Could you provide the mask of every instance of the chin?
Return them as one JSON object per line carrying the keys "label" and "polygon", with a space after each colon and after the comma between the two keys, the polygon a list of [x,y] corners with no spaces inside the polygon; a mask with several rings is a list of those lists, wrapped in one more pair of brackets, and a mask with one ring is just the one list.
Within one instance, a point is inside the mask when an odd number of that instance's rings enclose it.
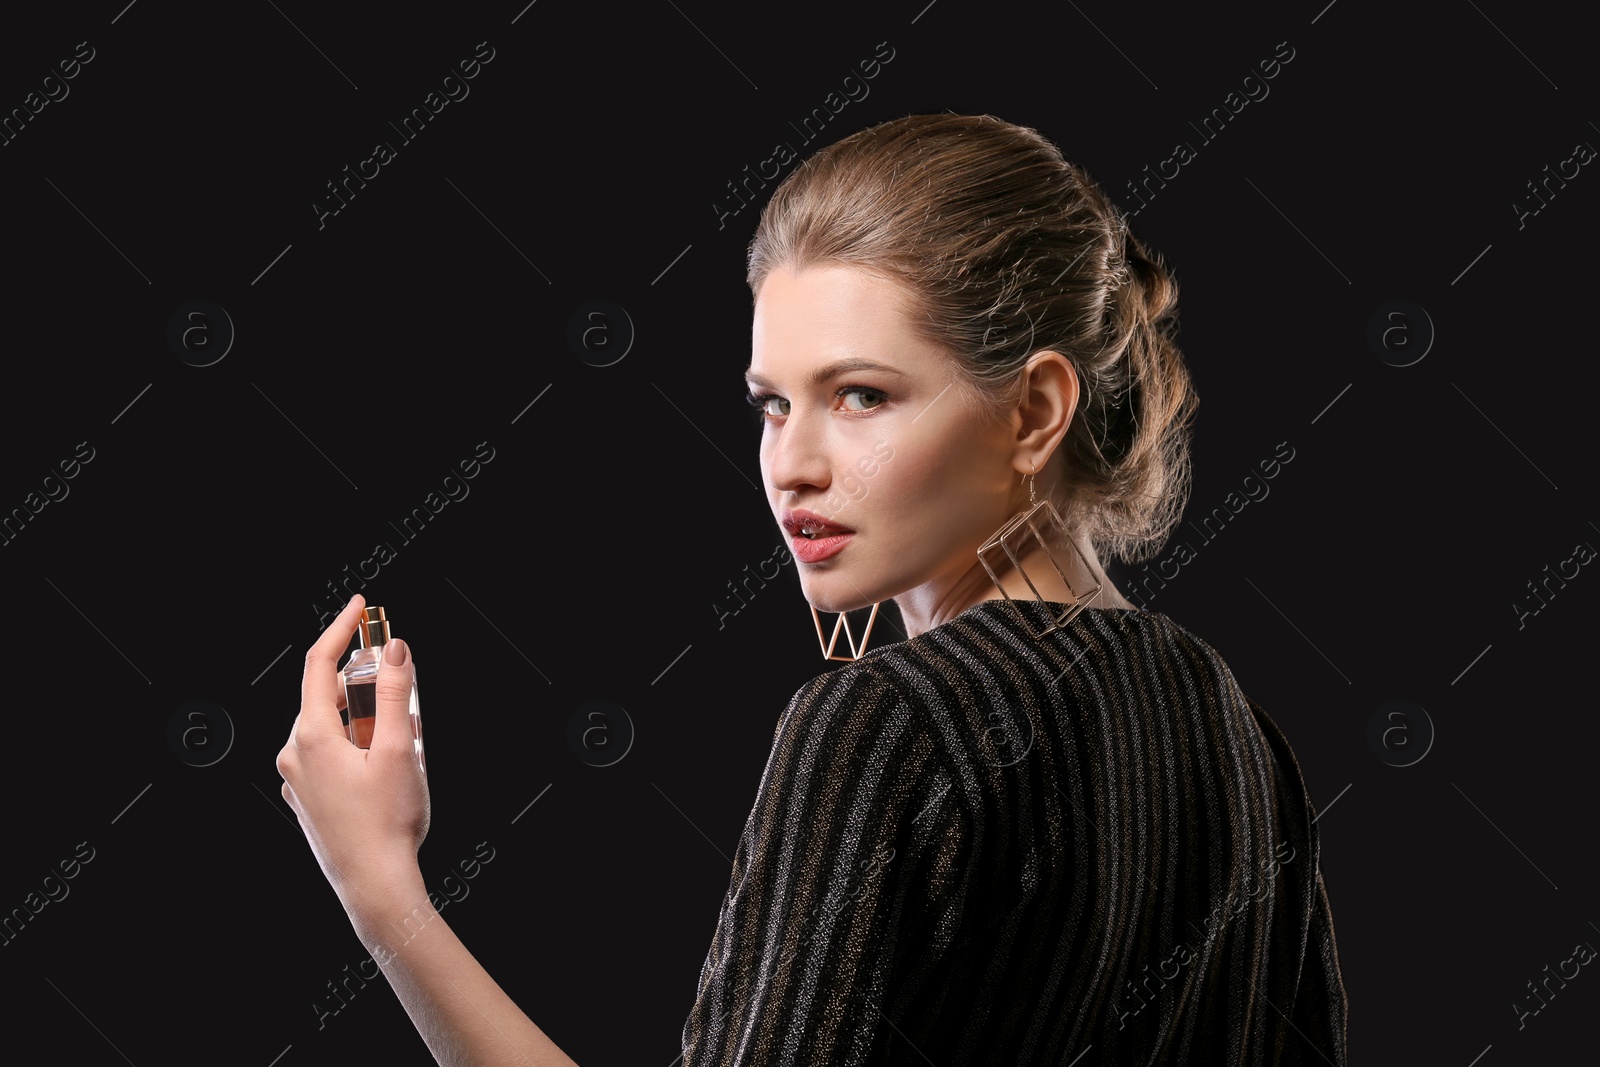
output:
{"label": "chin", "polygon": [[875,601],[865,596],[846,581],[831,581],[823,576],[803,582],[803,592],[807,601],[819,612],[836,614],[870,607]]}

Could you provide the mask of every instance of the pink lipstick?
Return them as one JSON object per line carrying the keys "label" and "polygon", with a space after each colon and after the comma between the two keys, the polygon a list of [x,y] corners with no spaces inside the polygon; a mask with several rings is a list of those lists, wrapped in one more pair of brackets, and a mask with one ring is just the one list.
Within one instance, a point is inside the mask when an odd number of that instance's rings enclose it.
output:
{"label": "pink lipstick", "polygon": [[780,521],[784,529],[789,533],[792,553],[802,563],[817,563],[834,555],[843,549],[855,535],[855,531],[830,521],[815,513],[804,509],[783,511]]}

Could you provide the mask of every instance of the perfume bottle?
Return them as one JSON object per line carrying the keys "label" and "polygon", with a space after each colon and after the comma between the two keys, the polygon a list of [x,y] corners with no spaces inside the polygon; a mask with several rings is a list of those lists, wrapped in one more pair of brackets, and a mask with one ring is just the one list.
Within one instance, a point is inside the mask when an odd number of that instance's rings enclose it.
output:
{"label": "perfume bottle", "polygon": [[[353,651],[340,673],[346,701],[348,734],[352,743],[362,748],[370,748],[376,720],[376,682],[386,645],[390,638],[388,621],[383,607],[364,607],[358,627],[360,646]],[[425,773],[426,767],[422,738],[418,695],[413,664],[412,684],[409,695],[409,715],[416,757]]]}

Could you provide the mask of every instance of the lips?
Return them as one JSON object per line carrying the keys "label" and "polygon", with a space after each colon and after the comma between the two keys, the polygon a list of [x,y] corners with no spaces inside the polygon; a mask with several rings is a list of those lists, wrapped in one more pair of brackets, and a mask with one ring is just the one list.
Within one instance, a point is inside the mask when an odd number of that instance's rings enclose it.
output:
{"label": "lips", "polygon": [[855,531],[832,522],[815,513],[802,509],[782,512],[781,524],[791,537],[791,549],[795,557],[802,563],[816,563],[841,551],[855,535]]}
{"label": "lips", "polygon": [[802,564],[814,564],[835,555],[843,549],[856,536],[852,531],[833,535],[810,538],[799,536],[791,539],[791,552]]}
{"label": "lips", "polygon": [[795,539],[818,540],[842,534],[850,534],[856,532],[851,529],[830,521],[815,513],[804,509],[785,510],[781,517],[781,524]]}

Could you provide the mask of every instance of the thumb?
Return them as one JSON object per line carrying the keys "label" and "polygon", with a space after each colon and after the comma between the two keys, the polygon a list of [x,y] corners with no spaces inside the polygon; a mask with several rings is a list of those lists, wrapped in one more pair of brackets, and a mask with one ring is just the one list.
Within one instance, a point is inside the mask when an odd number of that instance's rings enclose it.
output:
{"label": "thumb", "polygon": [[375,683],[376,719],[371,751],[403,752],[410,757],[414,748],[413,728],[410,719],[410,700],[414,685],[414,672],[409,647],[403,640],[391,638],[385,645]]}

